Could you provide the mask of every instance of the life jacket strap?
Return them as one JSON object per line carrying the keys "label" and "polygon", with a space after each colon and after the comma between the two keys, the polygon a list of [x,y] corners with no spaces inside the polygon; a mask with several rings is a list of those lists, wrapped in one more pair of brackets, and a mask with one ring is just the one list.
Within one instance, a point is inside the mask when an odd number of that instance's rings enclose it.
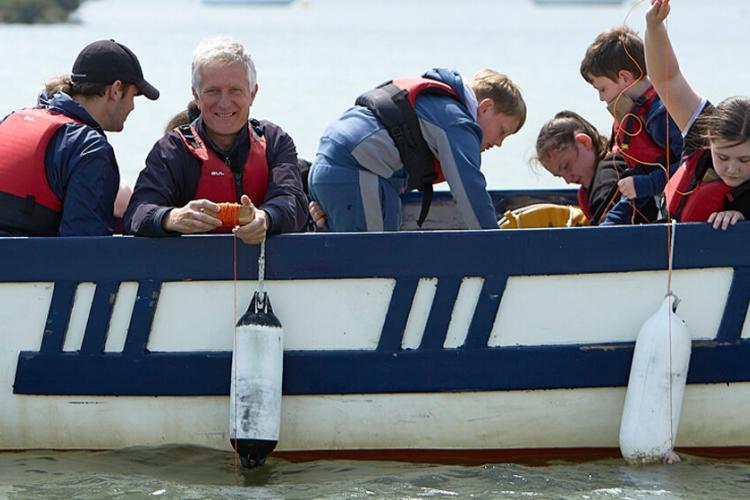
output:
{"label": "life jacket strap", "polygon": [[433,196],[433,188],[432,184],[425,184],[422,188],[423,195],[420,213],[419,217],[417,220],[417,225],[421,228],[428,214],[431,204]]}

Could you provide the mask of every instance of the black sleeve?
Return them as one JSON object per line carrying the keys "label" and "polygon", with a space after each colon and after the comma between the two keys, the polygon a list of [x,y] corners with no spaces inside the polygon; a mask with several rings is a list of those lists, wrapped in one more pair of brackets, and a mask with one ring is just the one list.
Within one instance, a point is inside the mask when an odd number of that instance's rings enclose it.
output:
{"label": "black sleeve", "polygon": [[600,161],[591,184],[588,190],[589,198],[589,206],[593,216],[591,224],[596,225],[603,221],[607,212],[614,204],[619,197],[617,183],[627,169],[627,164],[623,161],[608,156]]}
{"label": "black sleeve", "polygon": [[175,133],[170,133],[156,143],[147,157],[145,167],[139,175],[136,185],[123,221],[126,233],[142,236],[165,236],[178,234],[165,231],[162,226],[163,217],[174,207],[180,207],[189,202],[196,188],[200,171],[199,163],[192,156]]}

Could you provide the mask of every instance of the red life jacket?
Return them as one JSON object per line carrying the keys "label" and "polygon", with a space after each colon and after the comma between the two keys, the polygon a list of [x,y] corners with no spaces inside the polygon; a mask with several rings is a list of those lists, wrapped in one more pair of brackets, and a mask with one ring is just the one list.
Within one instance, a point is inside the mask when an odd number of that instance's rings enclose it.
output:
{"label": "red life jacket", "polygon": [[577,193],[578,204],[587,219],[591,220],[593,217],[588,199],[588,193],[586,189],[581,185]]}
{"label": "red life jacket", "polygon": [[706,222],[711,213],[718,212],[725,210],[725,203],[734,199],[733,188],[727,185],[720,179],[714,181],[703,183],[702,179],[712,165],[710,151],[703,149],[688,156],[675,174],[669,181],[665,189],[665,193],[669,214],[680,222]]}
{"label": "red life jacket", "polygon": [[613,141],[612,148],[613,152],[622,156],[630,169],[641,165],[647,169],[658,168],[657,164],[666,166],[666,158],[665,149],[655,144],[648,134],[644,131],[648,112],[657,96],[655,89],[651,85],[633,106],[621,122],[615,117],[612,137]]}
{"label": "red life jacket", "polygon": [[[248,124],[250,139],[250,146],[249,153],[241,174],[242,186],[242,193],[237,193],[235,177],[233,171],[213,149],[207,147],[195,129],[192,125],[184,125],[175,129],[192,154],[201,161],[201,173],[193,199],[207,199],[216,203],[229,202],[239,202],[242,194],[247,194],[256,206],[261,205],[265,199],[268,184],[269,172],[266,154],[266,143],[260,123],[252,119]],[[227,232],[233,228],[222,226],[218,231]]]}
{"label": "red life jacket", "polygon": [[426,94],[446,95],[460,101],[458,94],[451,86],[435,79],[418,77],[391,80],[359,96],[356,101],[356,105],[367,107],[384,126],[399,152],[400,158],[408,174],[406,190],[419,189],[424,192],[421,212],[417,222],[420,227],[427,216],[432,197],[432,184],[445,181],[438,159],[433,154],[423,136],[415,108],[416,99],[419,95]]}
{"label": "red life jacket", "polygon": [[81,122],[72,118],[44,109],[24,109],[9,115],[0,125],[0,206],[0,227],[8,230],[13,233],[33,235],[54,235],[58,233],[62,207],[62,202],[50,187],[46,177],[45,158],[48,145],[55,133],[65,124]]}

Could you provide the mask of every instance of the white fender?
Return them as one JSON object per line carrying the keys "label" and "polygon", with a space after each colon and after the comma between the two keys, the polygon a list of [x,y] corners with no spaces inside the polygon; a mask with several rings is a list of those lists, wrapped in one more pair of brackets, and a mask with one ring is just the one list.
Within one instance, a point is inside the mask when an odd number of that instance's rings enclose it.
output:
{"label": "white fender", "polygon": [[619,439],[621,452],[626,461],[639,464],[657,462],[672,452],[678,428],[691,350],[691,339],[685,324],[674,312],[675,297],[671,295],[666,297],[660,308],[644,323],[639,332],[634,351],[621,423]]}
{"label": "white fender", "polygon": [[230,395],[230,441],[242,460],[243,464],[250,467],[263,464],[267,455],[273,450],[279,438],[283,363],[283,331],[278,320],[272,311],[268,297],[257,292],[253,298],[249,308],[237,324],[235,346],[233,354]]}

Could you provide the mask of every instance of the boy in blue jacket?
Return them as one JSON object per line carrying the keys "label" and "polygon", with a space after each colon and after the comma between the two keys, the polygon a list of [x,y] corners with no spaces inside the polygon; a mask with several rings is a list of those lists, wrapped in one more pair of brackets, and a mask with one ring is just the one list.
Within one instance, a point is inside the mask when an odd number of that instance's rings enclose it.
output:
{"label": "boy in blue jacket", "polygon": [[394,80],[360,96],[355,107],[349,109],[325,131],[310,172],[310,193],[326,214],[329,228],[334,231],[397,231],[401,224],[401,193],[420,188],[425,194],[420,224],[426,219],[433,184],[446,179],[466,228],[471,229],[497,228],[496,212],[486,188],[486,180],[480,169],[482,152],[492,147],[500,147],[506,137],[517,132],[525,121],[526,107],[518,88],[508,77],[491,70],[480,71],[467,83],[458,73],[445,69],[432,69],[421,77]]}

